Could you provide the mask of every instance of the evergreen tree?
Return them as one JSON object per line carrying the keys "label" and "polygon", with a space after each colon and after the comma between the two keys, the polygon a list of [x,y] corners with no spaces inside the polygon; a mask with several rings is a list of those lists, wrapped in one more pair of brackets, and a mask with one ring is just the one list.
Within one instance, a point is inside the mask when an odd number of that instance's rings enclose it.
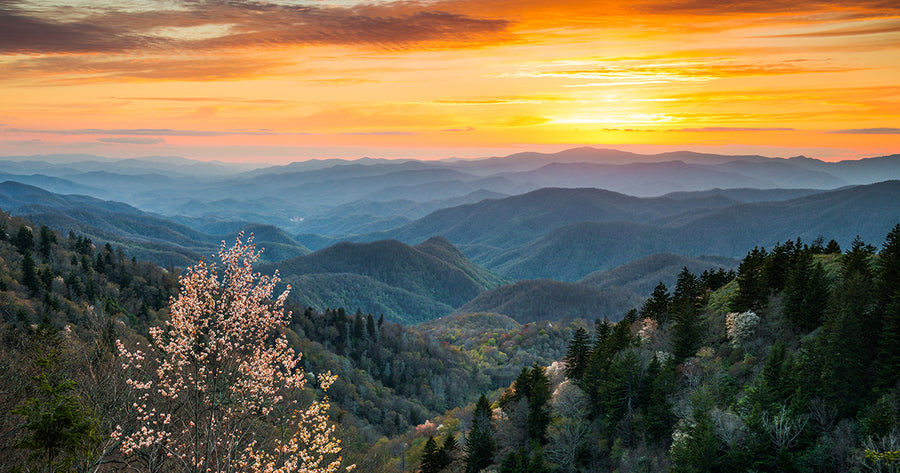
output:
{"label": "evergreen tree", "polygon": [[673,367],[663,365],[654,354],[647,368],[645,380],[643,384],[646,388],[646,394],[644,403],[645,413],[643,417],[643,430],[653,441],[668,437],[674,424],[674,417],[670,408],[669,396],[675,384]]}
{"label": "evergreen tree", "polygon": [[590,355],[589,337],[585,328],[579,327],[576,331],[567,349],[567,353],[565,359],[565,376],[577,384],[580,383],[584,375]]}
{"label": "evergreen tree", "polygon": [[822,315],[827,305],[829,291],[824,269],[820,263],[814,263],[812,253],[803,251],[797,256],[794,268],[789,275],[787,283],[784,291],[785,295],[783,313],[795,326],[805,330],[811,330],[820,325]]}
{"label": "evergreen tree", "polygon": [[845,279],[849,278],[852,274],[857,273],[861,275],[865,280],[871,280],[873,277],[870,262],[871,257],[875,252],[875,246],[864,243],[857,234],[851,245],[851,249],[846,252],[844,257],[841,262],[842,270],[842,277]]}
{"label": "evergreen tree", "polygon": [[832,238],[827,245],[824,250],[824,254],[840,254],[841,250],[840,245]]}
{"label": "evergreen tree", "polygon": [[358,309],[354,316],[353,322],[353,326],[351,336],[354,342],[358,342],[364,339],[364,327],[361,310]]}
{"label": "evergreen tree", "polygon": [[841,283],[836,289],[829,300],[822,331],[817,338],[813,365],[820,367],[819,385],[815,387],[823,397],[838,409],[838,416],[845,417],[854,415],[869,390],[867,380],[866,371],[874,351],[863,317],[868,308],[870,297],[871,287],[861,274],[857,273]]}
{"label": "evergreen tree", "polygon": [[50,257],[51,245],[58,243],[54,232],[49,228],[45,225],[42,225],[40,229],[39,246],[39,250],[41,255],[45,260]]}
{"label": "evergreen tree", "polygon": [[25,252],[22,262],[22,284],[29,289],[32,294],[37,294],[40,290],[40,280],[38,276],[36,265],[32,257],[30,252]]}
{"label": "evergreen tree", "polygon": [[32,452],[30,459],[46,466],[46,471],[68,471],[76,461],[89,458],[92,452],[102,439],[97,430],[98,421],[85,406],[74,391],[75,383],[67,379],[57,380],[48,373],[51,362],[49,358],[42,358],[38,363],[41,368],[41,374],[33,379],[39,383],[37,395],[26,400],[13,412],[24,417],[24,425],[25,435],[14,445]]}
{"label": "evergreen tree", "polygon": [[776,244],[766,259],[765,266],[765,279],[767,286],[777,293],[783,290],[787,282],[789,272],[794,268],[797,255],[803,252],[799,238],[796,243],[790,240],[783,244]]}
{"label": "evergreen tree", "polygon": [[443,442],[439,449],[437,463],[441,470],[450,466],[453,461],[456,451],[458,447],[457,440],[451,432],[447,432]]}
{"label": "evergreen tree", "polygon": [[878,340],[875,365],[876,369],[875,385],[881,391],[900,388],[900,350],[900,288],[898,288],[891,301],[887,306],[882,316],[882,325]]}
{"label": "evergreen tree", "polygon": [[439,450],[433,436],[429,436],[428,440],[427,440],[423,450],[423,455],[420,464],[419,471],[422,473],[437,473],[441,470],[439,456]]}
{"label": "evergreen tree", "polygon": [[640,316],[643,318],[650,318],[656,320],[661,323],[667,322],[669,318],[669,307],[671,302],[671,298],[664,283],[660,281],[654,289],[649,299],[645,301],[640,310]]}
{"label": "evergreen tree", "polygon": [[373,341],[377,339],[377,331],[374,318],[371,313],[367,314],[366,321],[366,326],[368,338]]}
{"label": "evergreen tree", "polygon": [[896,224],[886,237],[882,248],[878,256],[876,267],[877,272],[876,283],[876,306],[878,310],[883,310],[887,308],[896,292],[900,286],[900,224]]}
{"label": "evergreen tree", "polygon": [[674,361],[679,362],[693,355],[699,347],[702,337],[702,330],[700,318],[700,307],[702,288],[693,274],[685,267],[679,275],[673,302],[675,321],[673,338],[672,342]]}
{"label": "evergreen tree", "polygon": [[493,463],[496,446],[491,429],[491,411],[490,404],[485,395],[481,395],[477,402],[473,413],[472,426],[465,440],[463,451],[465,455],[464,460],[466,473],[476,473],[489,466]]}
{"label": "evergreen tree", "polygon": [[737,276],[738,290],[736,295],[732,302],[731,311],[742,312],[762,307],[766,302],[769,290],[765,277],[765,269],[767,254],[765,248],[754,247],[740,263]]}
{"label": "evergreen tree", "polygon": [[679,435],[674,436],[673,443],[670,450],[671,454],[672,466],[669,471],[673,473],[718,471],[720,456],[718,455],[719,443],[713,428],[713,423],[709,413],[711,402],[707,393],[701,391],[692,396],[693,416],[694,422],[683,427]]}
{"label": "evergreen tree", "polygon": [[12,242],[18,249],[19,253],[24,254],[34,248],[34,237],[31,229],[24,225],[19,227],[19,228]]}
{"label": "evergreen tree", "polygon": [[546,440],[546,431],[550,421],[550,413],[548,404],[551,398],[550,386],[550,382],[543,367],[536,363],[532,368],[529,374],[528,413],[526,425],[528,430],[529,438],[543,444]]}

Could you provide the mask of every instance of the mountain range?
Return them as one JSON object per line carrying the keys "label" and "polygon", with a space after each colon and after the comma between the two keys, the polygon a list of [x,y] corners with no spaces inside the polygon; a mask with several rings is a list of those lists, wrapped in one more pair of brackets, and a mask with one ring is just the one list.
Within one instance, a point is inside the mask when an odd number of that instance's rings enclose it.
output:
{"label": "mountain range", "polygon": [[578,148],[552,154],[526,153],[480,160],[326,160],[254,169],[222,163],[201,163],[175,158],[118,161],[84,156],[32,157],[3,160],[0,208],[64,232],[73,231],[96,242],[123,246],[129,255],[168,266],[188,266],[240,233],[253,233],[269,272],[279,269],[297,304],[322,309],[331,307],[358,308],[409,324],[467,312],[499,313],[523,323],[544,318],[572,318],[582,313],[614,319],[640,303],[660,280],[671,287],[673,275],[684,266],[697,274],[708,268],[730,268],[755,245],[771,245],[799,237],[808,243],[820,236],[846,246],[857,236],[875,245],[900,218],[900,180],[866,183],[877,178],[900,177],[900,155],[833,163],[801,157],[784,159],[755,156],[725,156],[685,152],[642,155],[612,150]]}

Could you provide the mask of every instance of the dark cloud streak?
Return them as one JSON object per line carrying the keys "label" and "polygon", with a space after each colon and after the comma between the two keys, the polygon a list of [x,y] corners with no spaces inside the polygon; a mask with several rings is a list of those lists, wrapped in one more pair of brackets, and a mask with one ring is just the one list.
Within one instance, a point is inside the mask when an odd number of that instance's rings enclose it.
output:
{"label": "dark cloud streak", "polygon": [[[487,42],[505,34],[511,24],[507,20],[482,18],[436,10],[405,2],[398,5],[367,5],[348,8],[308,6],[289,6],[257,2],[232,1],[226,2],[205,1],[187,3],[191,8],[186,11],[135,12],[102,10],[84,10],[84,17],[76,21],[65,21],[61,12],[32,12],[11,2],[0,6],[0,54],[46,54],[117,53],[180,50],[281,47],[295,45],[370,45],[378,47],[400,49],[431,44],[448,46]],[[191,38],[189,28],[219,26],[222,30],[220,36]],[[161,36],[156,33],[165,28],[182,28],[183,35],[173,34]]]}
{"label": "dark cloud streak", "polygon": [[874,134],[878,135],[885,134],[900,134],[900,128],[882,127],[878,128],[871,128],[851,129],[835,130],[829,131],[826,133],[835,134]]}

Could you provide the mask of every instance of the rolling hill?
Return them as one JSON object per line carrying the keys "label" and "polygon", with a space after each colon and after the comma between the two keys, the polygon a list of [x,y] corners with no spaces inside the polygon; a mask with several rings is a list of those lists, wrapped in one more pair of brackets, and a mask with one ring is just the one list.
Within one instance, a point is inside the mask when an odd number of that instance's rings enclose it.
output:
{"label": "rolling hill", "polygon": [[585,188],[579,189],[547,188],[508,198],[485,200],[477,203],[439,210],[394,230],[357,237],[353,241],[368,241],[385,238],[391,238],[409,242],[421,241],[434,235],[442,235],[480,264],[483,260],[481,254],[520,246],[565,225],[587,221],[650,221],[665,216],[678,215],[690,210],[723,208],[732,205],[734,201],[716,197],[680,200],[660,198],[639,198],[600,189]]}
{"label": "rolling hill", "polygon": [[456,310],[453,314],[482,313],[495,313],[505,315],[519,323],[528,323],[543,320],[569,320],[580,318],[591,320],[607,317],[612,321],[620,321],[630,309],[638,307],[643,301],[643,297],[627,289],[615,288],[600,288],[596,286],[580,283],[570,283],[544,279],[520,281],[514,284],[501,286],[480,295]]}
{"label": "rolling hill", "polygon": [[627,289],[643,296],[649,297],[655,287],[659,282],[663,282],[668,288],[674,288],[678,274],[682,268],[686,267],[694,274],[699,274],[708,269],[736,269],[739,262],[735,259],[719,257],[703,256],[694,258],[668,253],[658,253],[625,264],[609,270],[593,272],[582,278],[579,282],[603,288],[613,287]]}
{"label": "rolling hill", "polygon": [[652,224],[628,222],[604,222],[586,221],[558,228],[545,236],[526,244],[478,260],[483,266],[511,278],[550,278],[575,281],[592,272],[607,269],[657,253],[669,252],[690,256],[713,254],[733,258],[743,257],[755,244],[770,247],[776,243],[799,237],[809,243],[820,235],[846,246],[858,235],[865,241],[880,246],[880,240],[900,219],[900,181],[887,181],[880,183],[826,192],[781,202],[765,202],[742,204],[714,210],[697,210],[678,216],[657,218]]}
{"label": "rolling hill", "polygon": [[[340,243],[307,255],[278,263],[277,267],[284,281],[297,288],[294,297],[317,308],[333,307],[360,308],[364,311],[382,313],[390,319],[410,323],[415,323],[449,313],[486,290],[502,283],[499,277],[475,265],[443,238],[436,237],[414,247],[394,240],[386,240],[369,243]],[[261,265],[262,271],[273,271],[277,265]]]}

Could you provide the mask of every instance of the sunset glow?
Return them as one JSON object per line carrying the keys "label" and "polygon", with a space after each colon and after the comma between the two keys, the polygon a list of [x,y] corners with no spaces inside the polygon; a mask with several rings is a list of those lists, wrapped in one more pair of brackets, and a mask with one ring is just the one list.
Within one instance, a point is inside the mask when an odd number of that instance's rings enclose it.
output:
{"label": "sunset glow", "polygon": [[801,154],[832,160],[900,153],[900,3],[888,1],[815,2],[753,1],[725,4],[709,0],[609,2],[511,0],[505,1],[440,0],[425,2],[292,1],[60,1],[14,0],[0,3],[0,155],[83,153],[120,157],[175,154],[187,158],[284,162],[319,157],[434,157],[502,155],[524,150],[555,151],[571,146],[588,145],[651,152],[677,149],[786,156]]}

